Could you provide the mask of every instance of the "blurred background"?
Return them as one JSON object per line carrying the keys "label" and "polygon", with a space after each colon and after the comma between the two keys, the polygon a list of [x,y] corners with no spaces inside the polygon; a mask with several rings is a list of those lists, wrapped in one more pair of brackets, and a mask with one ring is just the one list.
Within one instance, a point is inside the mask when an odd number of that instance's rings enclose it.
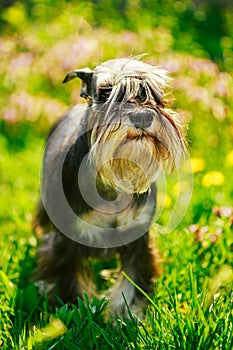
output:
{"label": "blurred background", "polygon": [[[172,78],[167,94],[170,104],[185,120],[188,127],[187,136],[194,180],[193,194],[190,206],[180,226],[170,235],[160,235],[160,247],[167,262],[168,276],[173,275],[177,285],[182,285],[182,279],[188,273],[180,273],[190,261],[200,270],[199,282],[225,264],[231,264],[233,213],[232,209],[233,187],[232,175],[233,163],[233,0],[95,0],[91,1],[31,0],[18,1],[10,0],[0,0],[0,194],[1,198],[0,223],[1,240],[0,245],[0,300],[1,307],[0,328],[0,347],[6,338],[13,344],[11,332],[23,332],[23,321],[36,308],[35,293],[28,287],[28,280],[35,260],[36,242],[31,224],[39,196],[40,180],[40,166],[47,134],[51,124],[74,104],[84,102],[80,97],[80,82],[76,80],[63,86],[62,81],[69,70],[88,66],[93,68],[104,60],[118,57],[131,56],[145,53],[144,61],[165,67]],[[162,223],[171,214],[180,186],[185,193],[186,183],[170,182],[164,201],[165,212],[161,218]],[[15,310],[15,295],[19,295],[20,301]],[[22,308],[25,303],[27,312]],[[14,316],[16,320],[12,327]]]}

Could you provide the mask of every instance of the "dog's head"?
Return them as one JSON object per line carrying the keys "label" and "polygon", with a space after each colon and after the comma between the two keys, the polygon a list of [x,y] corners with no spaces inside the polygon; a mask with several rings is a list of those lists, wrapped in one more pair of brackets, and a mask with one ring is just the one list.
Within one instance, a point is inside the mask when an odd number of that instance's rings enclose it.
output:
{"label": "dog's head", "polygon": [[159,67],[153,66],[132,58],[121,58],[107,61],[96,67],[93,71],[88,68],[73,71],[67,74],[63,82],[67,82],[76,77],[82,78],[81,96],[86,99],[90,107],[88,122],[90,131],[90,156],[94,162],[103,181],[114,188],[130,193],[142,193],[148,190],[162,169],[170,171],[179,164],[185,151],[185,143],[182,131],[182,124],[178,115],[167,108],[164,96],[164,89],[168,80],[166,71]]}

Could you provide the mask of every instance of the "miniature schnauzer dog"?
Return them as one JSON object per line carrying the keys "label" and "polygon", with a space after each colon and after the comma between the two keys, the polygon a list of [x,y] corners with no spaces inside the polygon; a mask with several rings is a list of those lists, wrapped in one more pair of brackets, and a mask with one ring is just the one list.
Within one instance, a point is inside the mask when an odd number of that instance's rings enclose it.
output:
{"label": "miniature schnauzer dog", "polygon": [[156,180],[162,170],[170,172],[178,165],[185,153],[186,146],[182,123],[178,114],[168,108],[163,92],[168,80],[166,71],[159,67],[144,63],[137,58],[121,58],[107,61],[96,67],[93,71],[88,68],[74,70],[66,75],[65,83],[77,77],[82,80],[81,96],[87,101],[87,106],[77,105],[57,122],[50,133],[44,156],[43,169],[42,197],[36,219],[36,229],[48,232],[43,236],[41,246],[38,251],[36,278],[43,285],[51,300],[59,296],[64,302],[73,301],[85,292],[92,297],[95,293],[92,272],[92,262],[96,259],[116,259],[119,267],[115,283],[106,291],[111,309],[118,314],[125,311],[125,300],[133,312],[142,312],[145,302],[139,290],[130,283],[125,274],[147,293],[152,291],[155,278],[159,275],[159,253],[150,236],[149,231],[156,208]]}

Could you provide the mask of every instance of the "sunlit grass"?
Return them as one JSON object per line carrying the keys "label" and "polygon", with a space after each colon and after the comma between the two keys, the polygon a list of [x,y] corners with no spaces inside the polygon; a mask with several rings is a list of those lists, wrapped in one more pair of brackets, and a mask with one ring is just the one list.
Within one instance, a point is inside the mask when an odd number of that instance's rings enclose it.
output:
{"label": "sunlit grass", "polygon": [[[29,18],[23,3],[18,2],[1,13],[8,26],[0,41],[0,75],[1,79],[0,94],[1,131],[0,142],[0,193],[1,197],[0,226],[1,230],[0,255],[0,348],[5,349],[107,349],[224,349],[229,350],[233,348],[232,313],[233,210],[232,205],[233,191],[232,172],[233,162],[232,139],[232,99],[233,83],[231,69],[223,73],[215,63],[205,58],[198,58],[184,52],[184,44],[190,42],[196,56],[203,53],[189,34],[176,41],[172,34],[178,20],[167,12],[164,22],[175,21],[167,26],[151,27],[151,20],[135,23],[137,30],[133,32],[123,27],[124,18],[107,28],[108,23],[102,26],[90,25],[94,19],[92,5],[84,6],[82,2],[76,7],[71,4],[63,7],[63,11],[54,8],[54,15],[47,13],[44,3],[34,2],[36,7],[32,7],[35,24]],[[184,172],[193,176],[193,195],[187,212],[182,222],[173,232],[164,234],[161,225],[169,217],[178,193],[187,191],[187,180],[179,183],[174,178],[167,182],[167,192],[159,192],[159,201],[164,208],[159,224],[153,224],[152,231],[160,247],[163,263],[163,275],[155,282],[155,294],[148,296],[148,309],[144,320],[139,320],[129,311],[128,317],[118,318],[108,315],[107,300],[88,300],[87,295],[75,305],[63,305],[55,310],[49,307],[46,297],[39,296],[36,288],[29,280],[34,267],[37,243],[31,225],[39,195],[40,179],[40,167],[46,135],[51,124],[72,105],[82,100],[79,96],[80,85],[78,81],[65,86],[61,83],[68,70],[88,66],[93,67],[106,59],[145,53],[149,53],[144,59],[151,63],[161,65],[170,72],[173,79],[170,86],[174,96],[174,102],[168,88],[167,97],[188,125],[187,135],[191,162]],[[224,46],[224,66],[231,67],[229,48],[230,43],[227,36],[221,41]],[[187,1],[171,4],[172,12],[187,11]],[[131,7],[126,14],[137,16],[137,11]],[[225,12],[225,17],[229,26],[231,16]],[[196,13],[197,18],[203,18],[203,13]],[[166,12],[170,5],[166,4]]]}

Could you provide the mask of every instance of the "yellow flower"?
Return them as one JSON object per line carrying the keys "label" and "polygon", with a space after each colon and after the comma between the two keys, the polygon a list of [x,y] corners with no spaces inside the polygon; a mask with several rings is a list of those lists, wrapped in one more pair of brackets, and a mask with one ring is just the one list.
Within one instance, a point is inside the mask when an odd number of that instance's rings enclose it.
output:
{"label": "yellow flower", "polygon": [[62,335],[66,333],[67,329],[64,323],[59,319],[55,318],[51,318],[49,323],[48,325],[41,329],[36,329],[34,326],[34,332],[29,337],[27,342],[28,348],[29,350],[33,349],[33,345],[34,345],[41,342],[50,340]]}
{"label": "yellow flower", "polygon": [[202,184],[204,187],[217,186],[221,186],[224,182],[225,179],[223,174],[221,172],[217,171],[212,171],[205,174],[202,179]]}
{"label": "yellow flower", "polygon": [[200,172],[204,170],[205,166],[205,160],[201,158],[195,158],[195,157],[185,162],[184,169],[186,173],[195,173],[193,174]]}
{"label": "yellow flower", "polygon": [[188,181],[180,181],[176,183],[175,183],[173,187],[173,194],[174,192],[175,196],[178,196],[185,193],[186,191],[186,193],[191,191],[192,189],[192,184]]}
{"label": "yellow flower", "polygon": [[166,193],[159,192],[157,198],[157,203],[158,207],[166,208],[170,208],[172,204],[172,200],[171,199]]}
{"label": "yellow flower", "polygon": [[188,303],[186,301],[182,302],[179,306],[179,309],[181,313],[186,314],[187,314],[190,309]]}
{"label": "yellow flower", "polygon": [[229,166],[233,166],[233,150],[231,151],[230,151],[226,158],[226,164]]}
{"label": "yellow flower", "polygon": [[191,158],[191,162],[192,170],[193,173],[197,173],[203,171],[205,167],[205,160],[201,158]]}

